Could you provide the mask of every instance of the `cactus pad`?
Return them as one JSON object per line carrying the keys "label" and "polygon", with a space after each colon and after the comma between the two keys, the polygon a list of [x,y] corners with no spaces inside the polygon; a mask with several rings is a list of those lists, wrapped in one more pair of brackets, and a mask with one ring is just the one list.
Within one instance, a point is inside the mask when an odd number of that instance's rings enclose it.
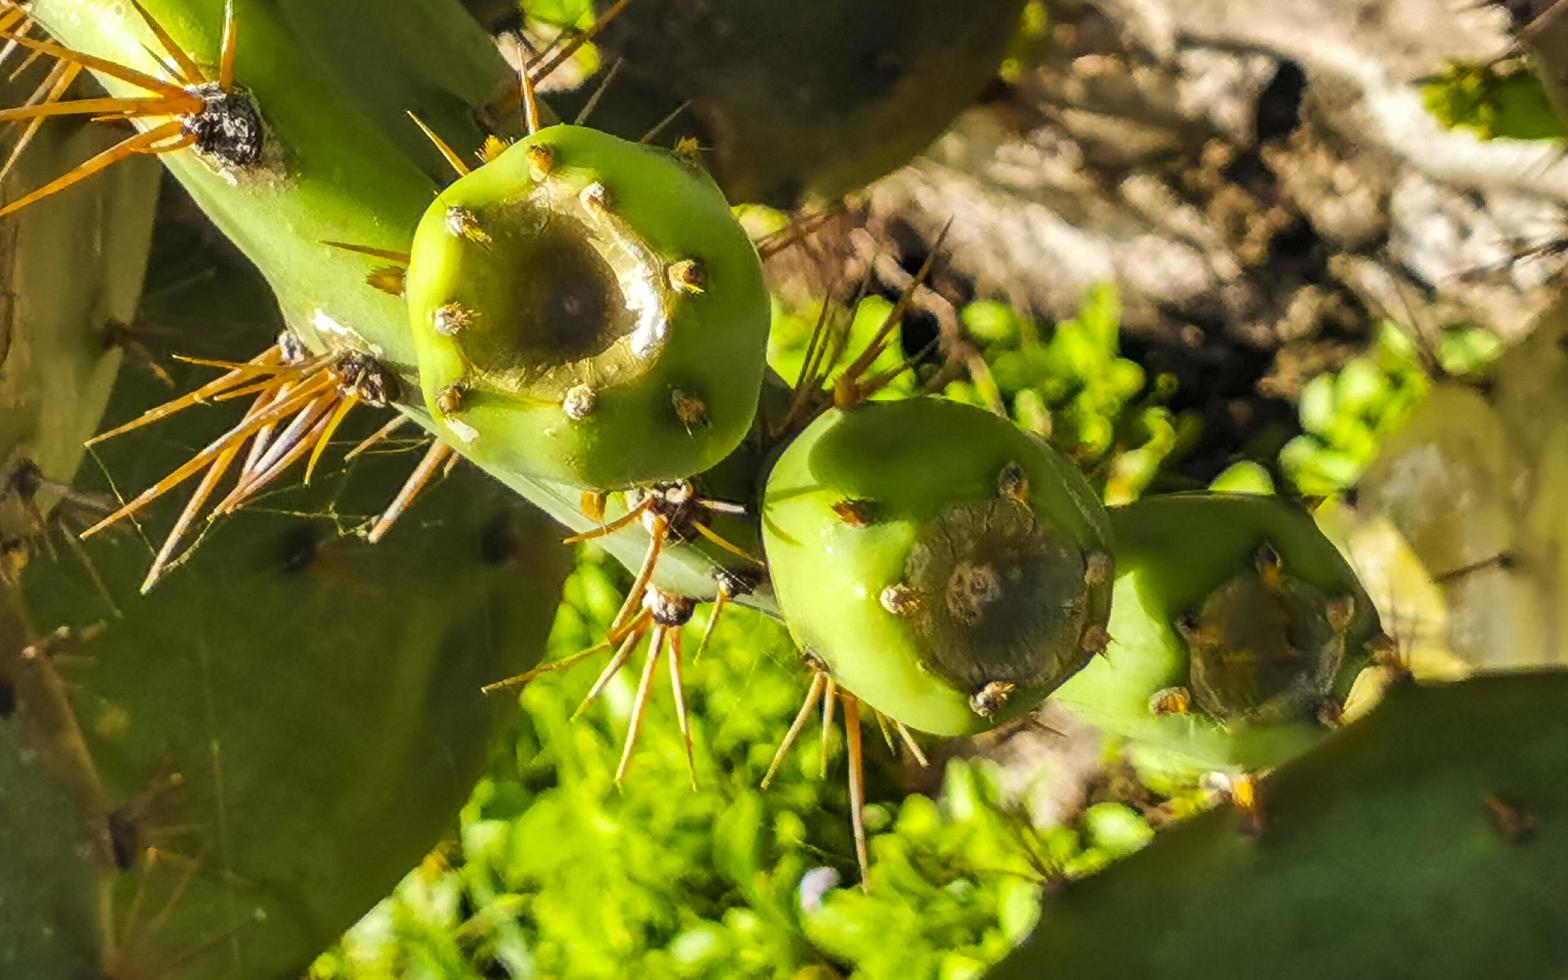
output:
{"label": "cactus pad", "polygon": [[[99,594],[92,571],[70,551],[34,558],[17,593],[0,586],[0,754],[6,789],[0,811],[0,838],[31,840],[27,865],[0,870],[0,976],[172,978],[298,975],[311,958],[382,895],[437,842],[467,795],[504,707],[478,691],[484,680],[528,666],[541,653],[565,569],[553,527],[472,469],[457,470],[427,499],[416,527],[375,547],[355,536],[404,468],[398,454],[374,454],[275,498],[277,509],[242,512],[205,527],[199,546],[172,564],[161,587],[146,598],[135,595],[149,546],[135,534],[97,536],[85,547],[114,607]],[[167,420],[168,439],[108,443],[98,457],[115,482],[145,480],[214,428],[213,416],[193,410]],[[209,307],[220,296],[237,313],[264,314],[270,307],[244,281],[219,274],[148,300],[150,317],[186,301]],[[125,371],[112,417],[122,417],[160,389],[147,372]],[[209,340],[250,344],[277,328],[270,320],[228,337],[229,324],[207,325]],[[69,854],[42,884],[18,878],[63,853]],[[81,491],[99,491],[94,469],[81,475]]]}
{"label": "cactus pad", "polygon": [[638,0],[609,33],[612,44],[626,55],[629,81],[608,92],[612,104],[642,86],[651,102],[690,100],[690,114],[706,132],[716,179],[734,199],[787,206],[831,200],[904,164],[941,133],[961,110],[976,100],[997,71],[1024,7],[1022,0],[975,0],[957,5],[945,0],[799,0],[727,0],[717,5],[695,0]]}
{"label": "cactus pad", "polygon": [[1568,785],[1560,776],[1568,752],[1567,673],[1542,671],[1484,677],[1448,685],[1395,688],[1375,711],[1258,783],[1256,813],[1223,808],[1166,831],[1150,847],[1102,873],[1048,896],[1037,932],[990,978],[1178,976],[1316,978],[1321,977],[1554,977],[1568,974],[1568,932],[1560,928],[1568,864]]}
{"label": "cactus pad", "polygon": [[[31,526],[48,504],[47,498],[34,510],[31,492],[14,484],[23,468],[54,484],[68,483],[83,453],[82,442],[91,434],[108,399],[122,356],[118,338],[129,338],[149,249],[159,170],[150,161],[136,160],[90,184],[72,189],[0,223],[0,361],[0,550],[8,539],[42,530]],[[39,129],[0,187],[5,199],[113,146],[112,135],[99,127],[68,125]],[[27,84],[0,83],[0,100],[25,98]]]}

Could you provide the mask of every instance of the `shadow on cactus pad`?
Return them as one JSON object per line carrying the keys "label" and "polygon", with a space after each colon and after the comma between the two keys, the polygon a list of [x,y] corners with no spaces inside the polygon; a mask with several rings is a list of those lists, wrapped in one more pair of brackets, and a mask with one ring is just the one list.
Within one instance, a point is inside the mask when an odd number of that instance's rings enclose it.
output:
{"label": "shadow on cactus pad", "polygon": [[[7,976],[139,978],[273,976],[295,973],[389,889],[445,832],[478,776],[504,706],[479,694],[485,680],[529,666],[542,652],[565,571],[563,554],[545,520],[473,470],[454,471],[397,538],[373,547],[359,536],[407,465],[401,452],[384,452],[317,476],[315,486],[268,495],[257,508],[210,525],[186,558],[147,597],[137,595],[139,573],[172,509],[153,509],[147,525],[95,539],[86,550],[107,589],[100,591],[77,556],[62,545],[57,562],[35,557],[19,593],[0,593],[0,750],[7,770],[3,836],[31,841],[32,864],[0,863],[0,971]],[[106,448],[78,481],[88,491],[135,484],[210,435],[217,413],[203,410]],[[158,395],[149,375],[128,371],[109,419],[124,418]],[[219,276],[217,288],[238,301],[246,292]]]}

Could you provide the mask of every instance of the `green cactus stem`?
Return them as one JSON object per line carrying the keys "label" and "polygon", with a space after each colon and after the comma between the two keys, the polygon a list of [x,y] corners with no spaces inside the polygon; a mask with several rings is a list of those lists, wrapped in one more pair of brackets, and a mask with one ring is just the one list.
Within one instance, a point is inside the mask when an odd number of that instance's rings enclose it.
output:
{"label": "green cactus stem", "polygon": [[[551,529],[521,502],[474,471],[458,472],[427,501],[423,521],[375,547],[340,532],[339,518],[375,508],[398,461],[381,456],[360,461],[325,487],[294,490],[274,510],[245,512],[209,530],[203,543],[148,598],[121,602],[122,616],[105,620],[80,563],[36,559],[27,571],[23,604],[0,629],[0,767],[8,772],[0,837],[29,840],[24,852],[61,859],[26,888],[16,888],[14,863],[0,861],[0,973],[30,977],[179,978],[299,975],[313,956],[391,887],[444,834],[479,772],[504,705],[483,700],[478,687],[489,678],[525,667],[541,654],[566,566]],[[140,537],[121,535],[92,542],[91,556],[115,598],[134,593],[147,554]],[[179,451],[179,426],[174,441],[104,449],[108,470],[131,477],[154,473]],[[148,396],[144,384],[121,401],[122,410]]]}
{"label": "green cactus stem", "polygon": [[1170,750],[1199,764],[1227,769],[1273,765],[1309,744],[1338,719],[1350,686],[1382,640],[1376,610],[1347,563],[1304,511],[1280,499],[1246,494],[1193,493],[1150,498],[1112,510],[1117,576],[1109,628],[1112,641],[1106,653],[1059,688],[1055,698],[1087,720],[1108,731]]}
{"label": "green cactus stem", "polygon": [[1542,671],[1480,677],[1448,685],[1396,687],[1374,711],[1259,782],[1252,813],[1225,806],[1164,832],[1148,848],[1090,878],[1062,886],[1046,899],[1036,934],[989,975],[993,980],[1055,976],[1120,978],[1134,976],[1423,977],[1560,976],[1568,971],[1568,932],[1560,928],[1568,870],[1568,788],[1561,775],[1568,752],[1568,673]]}
{"label": "green cactus stem", "polygon": [[[43,529],[37,526],[82,459],[82,441],[94,431],[107,400],[125,348],[115,340],[131,331],[150,244],[159,170],[151,161],[137,160],[92,185],[74,188],[0,225],[0,377],[0,541],[8,552]],[[95,127],[64,125],[39,129],[0,186],[0,194],[7,198],[106,149],[114,141]],[[7,103],[23,99],[41,81],[35,71],[16,81],[0,83],[0,99]]]}

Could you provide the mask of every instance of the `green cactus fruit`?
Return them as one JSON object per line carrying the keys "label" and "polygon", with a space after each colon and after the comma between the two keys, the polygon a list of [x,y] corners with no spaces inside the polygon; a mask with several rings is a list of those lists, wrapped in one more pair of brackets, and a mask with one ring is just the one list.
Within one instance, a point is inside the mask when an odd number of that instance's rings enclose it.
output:
{"label": "green cactus fruit", "polygon": [[[37,495],[51,496],[42,483],[64,484],[71,478],[108,399],[121,358],[121,348],[114,343],[115,331],[128,329],[134,319],[150,242],[159,171],[150,161],[136,160],[97,183],[73,188],[0,225],[0,377],[0,542],[38,531],[33,525],[48,503],[32,499]],[[95,126],[41,127],[0,187],[0,199],[9,199],[104,149],[112,141]],[[36,72],[0,85],[0,101],[7,105],[25,98],[38,81]]]}
{"label": "green cactus fruit", "polygon": [[677,103],[689,101],[688,117],[700,125],[717,181],[734,200],[787,206],[832,200],[908,162],[942,132],[962,110],[978,98],[997,71],[1019,23],[1025,0],[976,0],[957,6],[944,0],[812,0],[783,4],[770,0],[640,0],[625,11],[608,33],[610,47],[627,57],[623,80],[606,90],[595,123],[615,127],[615,109],[624,107],[627,129],[639,134]]}
{"label": "green cactus fruit", "polygon": [[831,410],[812,423],[782,454],[767,481],[762,518],[764,541],[776,593],[796,640],[843,686],[880,712],[915,729],[947,736],[981,731],[1027,711],[1104,646],[1112,575],[1109,528],[1103,508],[1078,471],[1046,445],[1003,419],[974,407],[939,399],[919,398]]}
{"label": "green cactus fruit", "polygon": [[[408,249],[415,227],[450,170],[449,163],[405,114],[410,108],[444,140],[457,147],[478,147],[486,134],[476,124],[482,108],[516,85],[516,78],[484,34],[455,0],[281,0],[237,5],[236,83],[253,100],[270,148],[249,175],[222,172],[191,150],[160,156],[212,221],[256,264],[273,288],[289,328],[311,351],[366,354],[398,375],[407,398],[393,407],[435,432],[420,393],[414,337],[403,298],[365,284],[367,274],[380,278],[387,261],[323,244],[348,243],[394,254]],[[159,74],[159,41],[134,9],[120,0],[35,0],[27,12],[63,45],[147,73]],[[220,57],[224,0],[142,0],[141,6],[199,66],[214,65]],[[732,560],[707,542],[691,542],[668,551],[654,576],[659,585],[695,597],[713,596],[715,570]],[[571,529],[589,532],[597,523],[581,512],[579,490],[513,471],[501,463],[479,461],[487,471]],[[603,548],[634,569],[642,562],[650,537],[635,525],[602,541]],[[722,499],[743,501],[758,478],[754,465],[729,480],[713,481],[704,491]],[[766,583],[739,601],[776,613]],[[117,95],[135,95],[139,91],[111,78],[100,79]],[[224,352],[241,359],[252,351]]]}
{"label": "green cactus fruit", "polygon": [[754,416],[762,380],[770,310],[757,253],[709,176],[671,153],[579,126],[558,125],[529,136],[442,191],[418,225],[407,273],[406,292],[427,407],[450,443],[472,458],[587,489],[606,490],[690,476],[713,466],[740,443]]}
{"label": "green cactus fruit", "polygon": [[1258,807],[1250,813],[1226,806],[1163,832],[1149,847],[1091,878],[1067,884],[1046,899],[1035,935],[988,976],[993,980],[1042,977],[1113,978],[1154,975],[1192,977],[1554,977],[1568,975],[1568,931],[1560,928],[1568,878],[1568,785],[1561,777],[1568,748],[1568,672],[1543,671],[1482,677],[1448,685],[1396,687],[1373,712],[1256,784]]}
{"label": "green cactus fruit", "polygon": [[1107,655],[1088,665],[1058,690],[1055,698],[1085,719],[1108,731],[1163,748],[1209,767],[1246,769],[1275,764],[1309,744],[1337,719],[1351,684],[1381,637],[1376,610],[1347,563],[1304,510],[1277,498],[1247,494],[1195,493],[1154,497],[1111,510],[1117,569]]}
{"label": "green cactus fruit", "polygon": [[[237,514],[209,527],[202,541],[148,598],[135,597],[149,549],[138,534],[95,537],[87,549],[120,612],[109,616],[80,561],[35,559],[23,580],[25,604],[0,610],[0,749],[8,753],[0,837],[0,975],[36,978],[298,976],[313,956],[375,902],[446,833],[482,767],[505,704],[480,694],[482,683],[530,666],[542,652],[565,571],[564,551],[544,519],[470,467],[453,472],[398,537],[372,546],[345,530],[379,507],[404,466],[396,456],[372,455],[275,498],[275,507]],[[209,414],[189,413],[169,422],[167,438],[108,444],[99,454],[117,483],[158,474],[215,422]],[[146,377],[125,371],[141,388],[123,391],[112,416],[132,415],[153,393]],[[19,840],[39,881],[20,881],[10,848]],[[192,299],[208,302],[240,291],[220,283]],[[37,863],[70,851],[54,870]]]}

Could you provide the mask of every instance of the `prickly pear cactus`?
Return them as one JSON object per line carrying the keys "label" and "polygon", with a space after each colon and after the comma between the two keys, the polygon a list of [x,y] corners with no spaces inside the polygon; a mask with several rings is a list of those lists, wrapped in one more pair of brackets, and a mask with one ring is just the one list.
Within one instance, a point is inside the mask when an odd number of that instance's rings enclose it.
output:
{"label": "prickly pear cactus", "polygon": [[426,212],[415,237],[405,285],[426,404],[447,440],[473,458],[584,488],[603,490],[688,477],[711,467],[736,448],[752,422],[760,392],[770,312],[757,254],[708,174],[672,154],[581,126],[543,128],[446,188]]}
{"label": "prickly pear cactus", "polygon": [[[310,0],[282,0],[275,3],[236,3],[228,111],[215,114],[206,107],[187,117],[193,127],[206,118],[218,129],[238,115],[259,120],[261,135],[253,151],[238,155],[221,143],[159,154],[209,217],[254,260],[275,290],[287,321],[313,347],[329,341],[370,351],[411,374],[415,359],[401,301],[362,286],[370,265],[360,256],[322,244],[334,240],[403,251],[447,164],[405,114],[411,110],[455,144],[477,147],[483,135],[472,113],[513,78],[491,41],[454,0],[346,0],[325,6]],[[162,47],[137,9],[117,0],[37,0],[28,11],[60,44],[164,81],[169,74],[159,66]],[[144,0],[139,4],[206,77],[222,74],[226,0]],[[114,95],[144,98],[162,93],[101,73],[97,76]]]}
{"label": "prickly pear cactus", "polygon": [[[308,0],[236,5],[227,20],[224,0],[148,0],[135,6],[112,0],[36,0],[28,13],[67,48],[71,65],[90,65],[129,115],[146,111],[147,100],[175,99],[184,113],[171,122],[194,133],[220,131],[240,118],[259,121],[260,143],[242,155],[223,142],[176,141],[145,148],[130,138],[131,149],[154,149],[212,220],[257,264],[272,286],[291,332],[309,353],[345,358],[396,384],[378,385],[375,400],[438,432],[421,390],[414,336],[401,292],[414,230],[454,164],[463,172],[470,167],[448,144],[474,151],[503,139],[523,126],[518,117],[493,117],[487,109],[517,87],[517,77],[455,0],[347,1],[324,6]],[[599,524],[580,509],[580,488],[538,478],[488,457],[479,464],[565,525],[586,532]],[[712,597],[716,571],[728,561],[715,546],[693,541],[667,550],[654,580],[684,595]],[[724,412],[682,388],[683,399],[667,391],[669,413],[692,418],[690,443],[710,452],[734,425],[725,391],[712,396]],[[649,546],[649,534],[636,525],[603,541],[604,548],[635,569]],[[745,499],[757,479],[749,463],[740,477],[710,491],[727,499]],[[183,85],[169,85],[176,68],[214,97],[193,103]],[[771,610],[772,594],[763,584],[736,601]],[[697,402],[710,414],[711,434],[704,434]],[[690,294],[685,305],[694,308],[710,297]],[[616,436],[616,445],[636,445],[636,439]]]}
{"label": "prickly pear cactus", "polygon": [[977,732],[1028,710],[1105,646],[1112,573],[1109,527],[1102,507],[1078,471],[1041,442],[1000,417],[956,402],[921,398],[831,410],[812,423],[782,454],[767,482],[762,522],[771,575],[790,628],[809,655],[819,660],[835,680],[887,716],[918,730],[947,735]]}
{"label": "prickly pear cactus", "polygon": [[[41,531],[33,526],[53,494],[37,482],[64,483],[71,477],[108,399],[122,352],[113,339],[133,321],[150,243],[160,170],[142,159],[90,185],[78,187],[0,225],[0,540]],[[40,129],[0,187],[0,198],[7,199],[104,149],[111,141],[94,127],[63,126]],[[4,105],[23,98],[39,80],[36,72],[0,86]]]}
{"label": "prickly pear cactus", "polygon": [[1152,497],[1111,511],[1117,574],[1110,624],[1111,647],[1057,690],[1056,699],[1103,729],[1172,750],[1202,764],[1222,768],[1250,768],[1273,764],[1306,746],[1337,720],[1356,674],[1368,663],[1379,632],[1377,612],[1346,562],[1304,511],[1279,499],[1252,495],[1203,493]]}
{"label": "prickly pear cactus", "polygon": [[[159,168],[141,160],[97,185],[77,188],[0,227],[0,494],[0,637],[17,637],[22,627],[15,587],[32,554],[56,547],[45,515],[83,456],[82,441],[97,426],[122,357],[110,338],[133,321],[149,249]],[[94,871],[79,855],[88,835],[67,783],[48,767],[39,737],[29,737],[10,722],[18,710],[18,692],[7,671],[0,671],[0,824],[7,829],[0,869],[0,974],[43,977],[88,976],[96,966],[90,955],[98,936],[82,902],[93,897]],[[30,154],[20,157],[0,187],[5,198],[105,148],[106,135],[76,126],[34,133]],[[6,938],[16,936],[23,921],[38,925],[37,941],[25,958]],[[7,103],[40,82],[36,72],[0,85]]]}
{"label": "prickly pear cactus", "polygon": [[782,205],[830,201],[904,164],[938,136],[961,110],[975,101],[996,73],[1019,22],[1024,0],[978,0],[959,5],[937,0],[812,0],[783,4],[768,0],[637,0],[607,34],[612,48],[626,57],[624,89],[609,88],[601,105],[609,119],[616,101],[644,103],[650,109],[631,128],[642,129],[683,100],[703,132],[715,177],[733,199]]}
{"label": "prickly pear cactus", "polygon": [[[8,772],[0,838],[28,841],[26,864],[0,861],[0,972],[7,976],[138,978],[294,975],[434,845],[468,794],[504,705],[479,693],[483,682],[528,666],[541,654],[565,570],[556,536],[541,518],[473,470],[454,473],[400,538],[373,546],[346,532],[355,516],[374,513],[401,466],[395,456],[365,459],[311,488],[282,495],[269,510],[244,512],[218,523],[147,598],[135,595],[149,547],[138,534],[94,539],[88,551],[118,610],[106,605],[81,562],[34,560],[20,594],[7,593],[0,641],[0,768]],[[150,478],[213,420],[195,413],[164,439],[101,449],[104,468],[118,480]],[[146,384],[122,397],[117,415],[145,404]]]}
{"label": "prickly pear cactus", "polygon": [[1149,848],[1088,879],[1068,884],[1046,900],[1037,932],[990,978],[1175,976],[1386,977],[1562,976],[1568,969],[1568,932],[1560,928],[1568,869],[1568,785],[1561,779],[1563,758],[1568,758],[1567,673],[1545,671],[1481,677],[1448,685],[1399,687],[1373,712],[1257,784],[1253,809],[1222,808],[1164,832]]}

